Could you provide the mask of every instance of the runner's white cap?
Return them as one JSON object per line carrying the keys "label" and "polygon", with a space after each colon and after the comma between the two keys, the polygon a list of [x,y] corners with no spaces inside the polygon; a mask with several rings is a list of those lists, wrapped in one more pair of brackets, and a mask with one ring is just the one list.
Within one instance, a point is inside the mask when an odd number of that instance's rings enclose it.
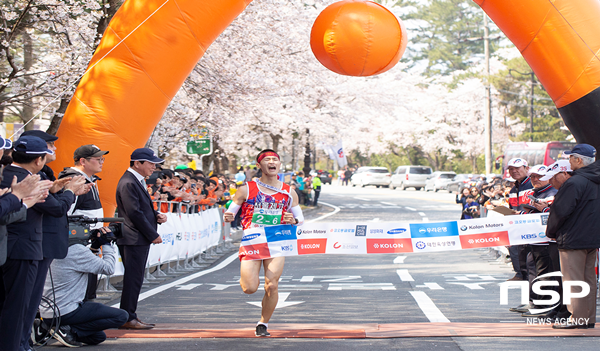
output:
{"label": "runner's white cap", "polygon": [[540,179],[540,180],[544,181],[549,180],[555,175],[561,172],[572,172],[571,165],[570,167],[570,162],[567,160],[558,160],[558,161],[549,166],[546,175]]}
{"label": "runner's white cap", "polygon": [[535,174],[539,175],[544,176],[547,174],[548,167],[542,164],[538,165],[537,165],[530,168],[530,170],[529,174]]}
{"label": "runner's white cap", "polygon": [[527,167],[528,165],[527,161],[521,158],[511,158],[508,163],[508,167],[519,167],[523,166]]}

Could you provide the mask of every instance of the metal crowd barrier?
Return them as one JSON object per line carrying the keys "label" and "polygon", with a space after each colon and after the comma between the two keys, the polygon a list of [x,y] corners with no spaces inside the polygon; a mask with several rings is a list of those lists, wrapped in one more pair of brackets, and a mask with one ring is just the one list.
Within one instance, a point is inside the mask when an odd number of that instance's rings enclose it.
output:
{"label": "metal crowd barrier", "polygon": [[[154,201],[156,209],[160,211],[166,209],[168,213],[174,213],[178,215],[187,214],[194,214],[213,209],[218,208],[220,232],[218,243],[207,248],[203,251],[190,256],[181,257],[177,254],[177,258],[162,262],[151,264],[147,261],[143,285],[147,287],[153,284],[159,284],[167,278],[181,275],[207,267],[219,258],[224,254],[233,251],[236,247],[233,243],[241,238],[241,233],[231,230],[230,223],[223,222],[224,207],[216,205],[210,206],[194,205],[190,205],[186,203],[171,201]],[[98,275],[99,283],[96,292],[100,294],[107,294],[119,292],[111,283],[110,280],[123,275],[115,273],[113,276]],[[98,299],[111,299],[111,297],[98,296]]]}

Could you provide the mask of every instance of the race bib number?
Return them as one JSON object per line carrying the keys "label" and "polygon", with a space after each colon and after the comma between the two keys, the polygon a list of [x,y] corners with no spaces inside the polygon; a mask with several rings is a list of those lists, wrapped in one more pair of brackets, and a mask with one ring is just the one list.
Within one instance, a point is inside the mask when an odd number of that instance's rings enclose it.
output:
{"label": "race bib number", "polygon": [[281,217],[283,212],[280,210],[255,209],[252,218],[252,223],[262,225],[276,225],[280,224]]}

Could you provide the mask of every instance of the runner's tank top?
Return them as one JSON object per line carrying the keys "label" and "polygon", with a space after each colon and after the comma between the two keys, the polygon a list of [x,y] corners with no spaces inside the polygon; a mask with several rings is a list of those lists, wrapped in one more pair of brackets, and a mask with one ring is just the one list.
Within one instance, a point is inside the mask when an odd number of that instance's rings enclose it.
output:
{"label": "runner's tank top", "polygon": [[[261,191],[255,181],[247,181],[248,192],[248,196],[246,200],[242,205],[241,223],[244,229],[254,228],[272,225],[277,225],[281,224],[283,216],[286,212],[288,208],[288,204],[291,200],[290,196],[282,193],[266,194]],[[291,190],[289,185],[282,183],[282,190],[289,193]]]}

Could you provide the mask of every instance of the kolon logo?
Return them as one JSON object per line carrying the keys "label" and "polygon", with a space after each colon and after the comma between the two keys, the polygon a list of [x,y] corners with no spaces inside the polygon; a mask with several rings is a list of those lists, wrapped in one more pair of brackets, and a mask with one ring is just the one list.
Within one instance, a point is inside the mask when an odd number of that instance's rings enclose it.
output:
{"label": "kolon logo", "polygon": [[[528,310],[533,314],[540,314],[548,312],[558,306],[560,302],[560,296],[558,292],[550,288],[553,287],[558,287],[559,283],[555,280],[539,280],[542,278],[563,277],[561,272],[551,272],[538,277],[533,281],[532,290],[535,294],[542,296],[550,296],[549,300],[531,300],[537,306],[551,306],[547,308],[533,309]],[[590,292],[590,285],[583,281],[563,281],[563,304],[571,304],[571,299],[576,298],[582,298],[587,296]],[[529,300],[529,283],[526,281],[508,281],[500,284],[500,305],[508,305],[508,288],[517,286],[521,291],[521,304],[528,304]],[[572,287],[581,287],[581,292],[573,292]]]}

